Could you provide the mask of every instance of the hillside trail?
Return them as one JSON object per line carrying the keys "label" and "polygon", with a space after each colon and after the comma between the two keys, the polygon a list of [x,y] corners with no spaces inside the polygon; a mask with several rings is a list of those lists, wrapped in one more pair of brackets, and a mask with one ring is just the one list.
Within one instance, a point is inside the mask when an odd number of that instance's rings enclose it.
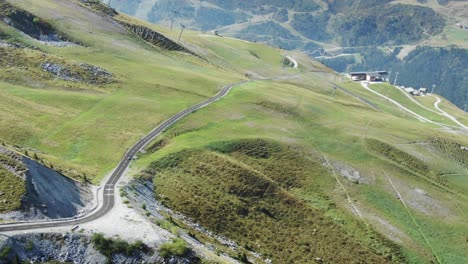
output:
{"label": "hillside trail", "polygon": [[285,56],[285,57],[290,60],[293,64],[293,68],[297,69],[298,68],[298,64],[296,60],[290,56],[288,55]]}
{"label": "hillside trail", "polygon": [[438,106],[441,101],[440,97],[431,94],[430,96],[431,96],[435,97],[437,101],[434,103],[434,107],[437,111],[434,110],[423,105],[406,92],[394,86],[391,86],[394,88],[398,90],[402,93],[413,102],[420,107],[424,109],[439,115],[447,117],[462,128],[464,129],[468,129],[468,127],[466,126],[454,117],[441,109]]}
{"label": "hillside trail", "polygon": [[[361,82],[361,84],[365,89],[374,94],[378,96],[383,98],[392,103],[402,110],[403,110],[409,113],[415,118],[424,123],[428,123],[439,126],[443,128],[448,130],[453,129],[453,127],[448,125],[443,124],[436,122],[424,117],[409,109],[404,106],[395,100],[392,99],[380,93],[369,88],[367,83]],[[462,125],[461,129],[462,128],[466,129],[468,128]]]}
{"label": "hillside trail", "polygon": [[468,129],[468,127],[466,126],[454,117],[441,109],[440,107],[439,109],[439,104],[441,101],[440,97],[432,95],[430,95],[435,97],[437,101],[434,103],[434,107],[443,115],[450,119],[454,122],[458,124],[461,127],[465,129]]}

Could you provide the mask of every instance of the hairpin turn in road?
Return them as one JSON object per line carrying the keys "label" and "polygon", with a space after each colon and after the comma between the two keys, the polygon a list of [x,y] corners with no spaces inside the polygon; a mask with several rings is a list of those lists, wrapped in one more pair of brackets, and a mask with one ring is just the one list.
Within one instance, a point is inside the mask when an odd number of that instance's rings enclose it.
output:
{"label": "hairpin turn in road", "polygon": [[243,81],[238,83],[232,84],[225,86],[214,96],[202,102],[176,114],[156,127],[151,132],[141,139],[128,150],[104,185],[101,199],[102,205],[87,214],[74,219],[59,219],[46,222],[24,223],[16,223],[0,225],[0,232],[13,231],[21,231],[45,228],[69,226],[91,222],[104,216],[112,209],[115,203],[115,186],[126,170],[131,162],[134,156],[149,143],[158,136],[165,130],[187,115],[216,101],[228,94],[231,89],[235,86],[243,84],[249,81]]}

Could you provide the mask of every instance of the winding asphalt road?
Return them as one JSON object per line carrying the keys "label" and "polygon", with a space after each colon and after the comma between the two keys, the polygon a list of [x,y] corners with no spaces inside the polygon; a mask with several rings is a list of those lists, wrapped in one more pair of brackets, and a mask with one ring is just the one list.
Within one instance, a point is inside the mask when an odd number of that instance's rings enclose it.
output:
{"label": "winding asphalt road", "polygon": [[202,102],[176,114],[158,126],[129,149],[126,153],[104,185],[102,197],[99,197],[102,202],[102,205],[89,213],[80,217],[73,219],[58,219],[53,221],[29,223],[17,223],[0,225],[0,232],[13,231],[23,231],[44,228],[59,227],[76,225],[86,223],[100,218],[108,213],[113,208],[115,201],[115,186],[128,167],[135,155],[148,144],[165,130],[177,122],[184,117],[195,111],[204,107],[218,100],[228,94],[231,89],[235,86],[243,84],[249,81],[244,81],[237,83],[228,85],[224,87],[214,96]]}

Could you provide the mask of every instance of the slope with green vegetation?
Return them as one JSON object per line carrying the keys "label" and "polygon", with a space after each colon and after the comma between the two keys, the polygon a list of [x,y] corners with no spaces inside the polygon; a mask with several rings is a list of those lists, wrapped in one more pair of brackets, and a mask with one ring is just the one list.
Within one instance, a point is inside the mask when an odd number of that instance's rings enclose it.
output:
{"label": "slope with green vegetation", "polygon": [[24,180],[20,178],[2,166],[0,166],[0,213],[7,212],[19,209],[21,205],[21,200],[22,196],[26,193],[26,190]]}
{"label": "slope with green vegetation", "polygon": [[[287,80],[283,82],[259,81],[239,87],[226,99],[196,113],[166,132],[162,141],[156,141],[153,149],[136,163],[145,177],[154,177],[155,193],[164,204],[187,215],[211,230],[235,240],[248,252],[254,251],[281,263],[289,263],[293,260],[319,258],[326,262],[344,263],[351,260],[325,252],[336,252],[326,246],[345,248],[358,241],[367,248],[358,255],[346,251],[351,259],[382,257],[393,262],[425,263],[431,261],[463,263],[468,257],[464,252],[467,246],[464,233],[467,229],[465,216],[466,168],[455,155],[468,156],[462,151],[452,155],[434,145],[434,138],[443,138],[462,145],[468,144],[463,133],[454,134],[441,131],[431,124],[423,123],[403,113],[394,105],[365,91],[358,84],[344,83],[340,85],[378,105],[381,110],[376,110],[348,94],[328,88],[318,76],[304,71],[300,78]],[[325,239],[315,240],[322,231],[337,241],[333,244]],[[424,117],[430,115],[422,108],[413,109]],[[286,237],[296,239],[288,244]],[[386,238],[376,234],[374,230],[382,233]]]}
{"label": "slope with green vegetation", "polygon": [[[24,47],[10,47],[2,48],[6,56],[2,56],[0,91],[0,106],[1,110],[0,132],[1,138],[12,145],[26,146],[38,150],[37,155],[47,163],[53,163],[67,175],[75,177],[86,175],[97,182],[115,166],[125,149],[159,122],[176,112],[214,94],[224,84],[241,80],[244,74],[230,72],[219,68],[197,57],[174,51],[169,51],[145,42],[124,27],[117,19],[128,22],[131,18],[103,16],[78,2],[56,1],[51,0],[40,4],[34,1],[8,1],[19,10],[27,10],[48,23],[59,31],[82,41],[82,46],[59,47],[47,45],[20,34],[18,30],[0,21],[2,31]],[[85,81],[87,74],[80,72],[82,63],[100,67],[113,74],[113,82],[88,82],[61,79],[41,68],[41,64],[50,62],[68,67],[73,76],[82,76]],[[53,6],[61,11],[52,15],[47,8]]]}
{"label": "slope with green vegetation", "polygon": [[[422,122],[356,83],[344,82],[332,70],[300,53],[287,52],[298,64],[298,68],[284,67],[285,51],[269,46],[187,30],[183,34],[181,43],[177,43],[180,32],[137,20],[115,12],[96,2],[59,0],[7,0],[11,4],[44,20],[58,32],[64,32],[81,45],[53,46],[27,37],[0,21],[0,26],[9,43],[17,41],[20,45],[6,47],[18,60],[7,60],[5,68],[0,69],[0,139],[36,156],[69,176],[93,178],[96,183],[116,165],[127,148],[168,117],[213,95],[223,86],[243,80],[250,81],[236,87],[225,97],[183,119],[165,132],[139,156],[131,171],[154,182],[156,197],[166,206],[189,217],[210,231],[234,240],[240,248],[240,258],[256,262],[269,259],[276,263],[429,263],[465,263],[468,259],[466,242],[468,198],[466,152],[457,150],[468,145],[466,131],[458,128],[444,128],[428,122]],[[73,66],[85,64],[99,67],[112,74],[112,81],[99,83],[62,79],[39,68],[44,60],[79,71]],[[111,241],[101,236],[95,238],[105,254],[126,251],[127,247],[139,247],[122,241]],[[393,92],[391,97],[428,119],[435,118],[434,114]],[[161,250],[169,255],[185,254],[185,244],[176,239]],[[445,102],[443,108],[461,120],[467,120],[466,114]],[[374,86],[375,91],[385,92],[388,86]],[[182,48],[169,48],[164,43],[177,44]],[[332,83],[338,83],[342,89],[334,89]]]}
{"label": "slope with green vegetation", "polygon": [[[319,178],[330,173],[320,163],[303,157],[301,153],[273,142],[258,140],[238,140],[240,141],[220,142],[207,146],[207,150],[199,150],[183,151],[167,156],[152,164],[150,169],[159,172],[155,178],[156,194],[163,202],[172,208],[194,218],[200,223],[216,233],[224,235],[235,240],[247,250],[258,251],[265,258],[269,258],[278,263],[306,263],[311,259],[322,259],[327,262],[340,263],[348,263],[365,261],[375,263],[399,262],[403,260],[396,245],[384,241],[377,233],[366,234],[367,244],[362,245],[356,237],[356,233],[367,232],[364,228],[349,220],[358,229],[352,234],[341,226],[338,221],[325,216],[327,210],[321,210],[311,207],[301,199],[296,198],[294,192],[301,192],[309,198],[328,199],[328,191],[332,191],[333,183],[332,178],[324,179]],[[322,206],[332,207],[330,201]],[[336,252],[338,243],[341,249]]]}
{"label": "slope with green vegetation", "polygon": [[25,184],[24,175],[27,169],[26,165],[21,161],[21,156],[13,152],[8,150],[4,147],[5,143],[2,143],[3,146],[0,146],[0,213],[9,212],[20,208],[23,197],[26,193],[26,188]]}

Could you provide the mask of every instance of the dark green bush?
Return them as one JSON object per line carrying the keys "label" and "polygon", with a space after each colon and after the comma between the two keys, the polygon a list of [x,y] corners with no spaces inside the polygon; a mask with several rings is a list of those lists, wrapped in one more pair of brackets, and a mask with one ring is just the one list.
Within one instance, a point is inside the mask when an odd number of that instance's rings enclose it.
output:
{"label": "dark green bush", "polygon": [[186,255],[189,251],[189,248],[187,244],[183,239],[179,238],[176,238],[169,242],[162,244],[160,248],[159,247],[159,252],[162,257],[167,258],[173,256],[182,256]]}

